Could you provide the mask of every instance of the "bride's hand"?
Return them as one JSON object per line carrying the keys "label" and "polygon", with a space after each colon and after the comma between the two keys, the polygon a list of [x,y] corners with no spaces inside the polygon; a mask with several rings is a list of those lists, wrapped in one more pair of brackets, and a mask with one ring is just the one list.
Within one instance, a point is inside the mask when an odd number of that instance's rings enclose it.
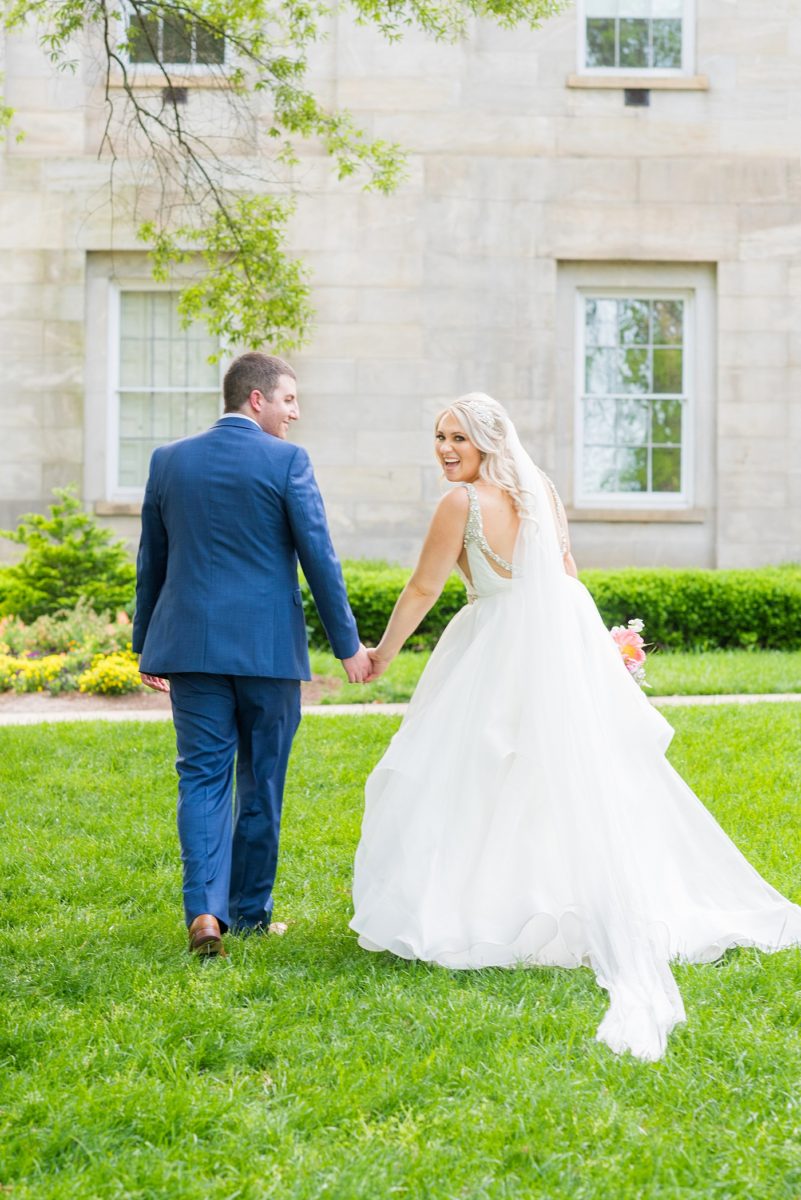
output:
{"label": "bride's hand", "polygon": [[378,650],[374,649],[368,649],[368,654],[371,660],[372,668],[370,673],[363,682],[367,683],[375,681],[385,672],[391,661],[390,657],[382,657]]}

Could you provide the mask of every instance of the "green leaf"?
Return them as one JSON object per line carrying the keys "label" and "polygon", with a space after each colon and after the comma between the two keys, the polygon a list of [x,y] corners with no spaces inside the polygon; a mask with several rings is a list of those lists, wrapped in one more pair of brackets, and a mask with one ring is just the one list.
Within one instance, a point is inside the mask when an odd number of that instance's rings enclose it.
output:
{"label": "green leaf", "polygon": [[15,530],[0,530],[0,536],[27,548],[20,561],[4,568],[0,585],[0,615],[12,614],[27,622],[67,609],[73,609],[82,599],[96,612],[128,608],[132,602],[136,571],[128,556],[125,545],[83,509],[73,488],[53,489],[57,501],[50,505],[48,514],[26,513]]}
{"label": "green leaf", "polygon": [[[154,280],[181,283],[186,265],[193,261],[199,274],[180,294],[185,318],[200,316],[223,341],[291,350],[307,341],[313,314],[307,272],[287,251],[287,224],[291,209],[291,176],[301,143],[313,138],[323,146],[338,179],[359,179],[365,189],[390,194],[406,177],[405,157],[399,145],[369,137],[346,110],[328,108],[313,92],[307,78],[310,49],[327,35],[332,6],[319,0],[132,0],[109,7],[108,0],[5,0],[5,28],[35,27],[40,45],[57,70],[74,70],[74,48],[82,39],[100,48],[101,69],[118,85],[106,96],[110,111],[102,148],[109,160],[134,158],[144,165],[138,193],[134,187],[131,214],[144,205],[158,216],[136,221],[139,238],[149,246]],[[350,0],[356,20],[376,27],[390,43],[413,27],[440,41],[462,37],[472,17],[488,18],[507,28],[519,24],[533,26],[561,10],[567,0]],[[206,69],[222,84],[216,96],[228,101],[231,135],[252,139],[252,112],[245,101],[264,92],[272,103],[268,127],[241,166],[192,126],[192,111],[169,99],[173,69],[167,60],[170,46],[178,45],[182,59],[207,47]],[[164,87],[165,103],[158,105],[133,84],[133,59],[148,59]],[[8,123],[12,111],[0,102],[0,127]],[[274,148],[265,154],[264,133]]]}

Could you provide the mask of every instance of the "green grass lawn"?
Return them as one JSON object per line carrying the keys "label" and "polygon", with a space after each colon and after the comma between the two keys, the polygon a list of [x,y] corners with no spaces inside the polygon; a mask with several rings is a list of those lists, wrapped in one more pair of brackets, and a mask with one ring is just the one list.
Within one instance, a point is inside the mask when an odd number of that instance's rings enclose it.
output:
{"label": "green grass lawn", "polygon": [[[801,1186],[801,950],[766,957],[753,950],[732,951],[716,966],[676,968],[689,1015],[660,1063],[647,1065],[615,1056],[592,1040],[606,1002],[588,970],[453,972],[360,952],[348,927],[351,860],[359,829],[363,779],[398,723],[379,717],[307,718],[296,741],[288,793],[276,915],[290,924],[286,937],[232,943],[229,960],[189,960],[180,913],[171,729],[162,725],[85,724],[0,729],[0,790],[4,819],[0,881],[0,1185],[16,1200],[111,1197],[192,1200],[483,1200],[652,1200],[798,1200]],[[761,872],[794,899],[801,900],[801,711],[766,706],[671,711],[677,734],[670,756]]]}
{"label": "green grass lawn", "polygon": [[[801,693],[801,651],[770,651],[718,650],[707,652],[654,652],[648,658],[647,677],[651,687],[646,694],[652,696],[667,695]],[[429,657],[428,653],[402,652],[381,679],[374,684],[364,686],[347,684],[340,664],[330,653],[312,651],[312,669],[317,674],[330,676],[341,682],[341,688],[323,698],[322,703],[398,702],[408,700]]]}

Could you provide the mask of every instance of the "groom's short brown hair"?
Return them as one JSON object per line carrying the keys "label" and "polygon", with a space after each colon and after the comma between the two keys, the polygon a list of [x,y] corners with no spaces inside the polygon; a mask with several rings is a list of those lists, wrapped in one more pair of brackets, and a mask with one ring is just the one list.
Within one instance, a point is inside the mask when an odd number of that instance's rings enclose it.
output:
{"label": "groom's short brown hair", "polygon": [[223,391],[225,412],[239,411],[244,405],[253,390],[257,390],[270,400],[283,374],[296,379],[295,372],[289,364],[280,358],[259,352],[247,352],[235,359],[226,371],[223,382]]}

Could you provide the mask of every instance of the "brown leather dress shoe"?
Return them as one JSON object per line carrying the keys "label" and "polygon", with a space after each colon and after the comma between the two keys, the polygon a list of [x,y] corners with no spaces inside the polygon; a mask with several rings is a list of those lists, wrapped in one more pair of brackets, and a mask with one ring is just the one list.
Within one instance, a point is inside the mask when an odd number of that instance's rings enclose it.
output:
{"label": "brown leather dress shoe", "polygon": [[210,914],[201,914],[194,919],[189,927],[189,951],[200,956],[226,956],[222,941],[220,926],[217,918]]}

